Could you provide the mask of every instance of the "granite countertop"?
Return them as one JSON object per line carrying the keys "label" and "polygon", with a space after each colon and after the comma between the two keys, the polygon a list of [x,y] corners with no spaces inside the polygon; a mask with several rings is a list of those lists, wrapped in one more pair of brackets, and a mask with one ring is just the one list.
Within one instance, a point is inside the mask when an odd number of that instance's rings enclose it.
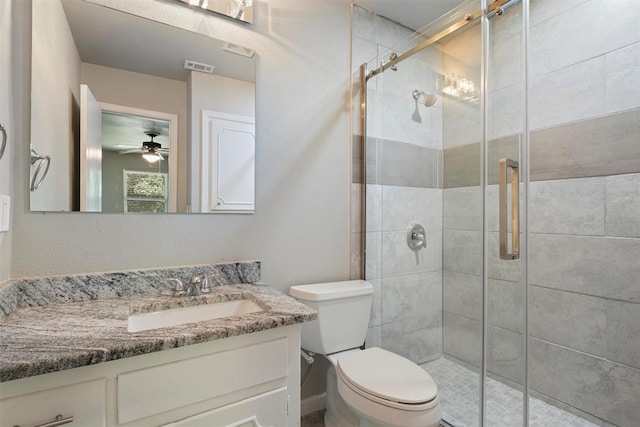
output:
{"label": "granite countertop", "polygon": [[[177,347],[216,340],[313,320],[318,316],[313,309],[268,286],[252,284],[220,284],[212,288],[212,293],[193,297],[180,297],[162,296],[145,288],[141,295],[129,295],[125,298],[97,298],[68,303],[56,301],[31,307],[15,307],[0,319],[0,382],[7,381],[130,357]],[[266,311],[132,333],[128,332],[128,315],[132,314],[240,299],[250,299]]]}

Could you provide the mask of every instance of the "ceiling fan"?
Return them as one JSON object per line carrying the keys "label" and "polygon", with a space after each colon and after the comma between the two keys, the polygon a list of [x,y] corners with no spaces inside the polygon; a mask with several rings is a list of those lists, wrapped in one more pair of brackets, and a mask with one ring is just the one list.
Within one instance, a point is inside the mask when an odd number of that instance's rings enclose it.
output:
{"label": "ceiling fan", "polygon": [[154,138],[160,134],[155,131],[145,131],[144,133],[151,138],[149,141],[143,141],[141,147],[132,148],[118,151],[121,154],[138,153],[142,153],[143,158],[149,162],[152,163],[156,162],[160,160],[164,160],[162,154],[169,155],[169,148],[162,148],[161,144],[154,141]]}

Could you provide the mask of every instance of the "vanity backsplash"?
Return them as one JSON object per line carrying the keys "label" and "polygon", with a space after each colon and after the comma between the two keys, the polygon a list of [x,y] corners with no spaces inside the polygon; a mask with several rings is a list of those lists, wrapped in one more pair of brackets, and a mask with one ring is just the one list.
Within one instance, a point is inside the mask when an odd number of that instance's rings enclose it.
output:
{"label": "vanity backsplash", "polygon": [[188,284],[193,276],[215,275],[211,285],[216,286],[236,284],[249,284],[261,281],[261,261],[243,261],[226,263],[155,269],[135,270],[129,271],[35,278],[15,280],[0,290],[0,319],[20,308],[102,299],[121,298],[144,295],[157,295],[160,291],[170,289],[171,285],[167,279],[174,278]]}

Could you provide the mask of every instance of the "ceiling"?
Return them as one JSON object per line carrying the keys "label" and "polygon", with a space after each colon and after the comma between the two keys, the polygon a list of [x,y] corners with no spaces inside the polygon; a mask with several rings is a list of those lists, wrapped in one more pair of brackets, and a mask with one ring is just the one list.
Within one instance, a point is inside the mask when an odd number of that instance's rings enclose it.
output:
{"label": "ceiling", "polygon": [[386,17],[407,27],[416,31],[437,19],[452,9],[464,2],[464,0],[354,0],[355,4],[382,16]]}
{"label": "ceiling", "polygon": [[190,72],[183,69],[186,59],[216,66],[214,74],[249,82],[255,82],[255,63],[254,59],[227,52],[223,48],[226,42],[172,26],[111,9],[85,1],[73,0],[63,0],[62,4],[82,62],[86,62],[103,66],[177,80],[186,81]]}
{"label": "ceiling", "polygon": [[154,131],[160,135],[153,140],[161,144],[162,148],[170,149],[169,128],[169,121],[137,116],[103,112],[102,117],[102,143],[103,149],[113,151],[118,151],[141,148],[143,141],[149,141],[151,138],[144,133],[148,131]]}

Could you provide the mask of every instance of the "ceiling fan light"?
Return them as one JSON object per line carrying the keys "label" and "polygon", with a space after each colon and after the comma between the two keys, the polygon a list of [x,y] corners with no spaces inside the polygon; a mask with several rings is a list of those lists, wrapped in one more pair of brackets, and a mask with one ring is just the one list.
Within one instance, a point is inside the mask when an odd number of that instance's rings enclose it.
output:
{"label": "ceiling fan light", "polygon": [[149,150],[151,151],[142,154],[142,156],[147,162],[152,163],[158,162],[158,161],[162,159],[162,157],[157,153],[153,150]]}

